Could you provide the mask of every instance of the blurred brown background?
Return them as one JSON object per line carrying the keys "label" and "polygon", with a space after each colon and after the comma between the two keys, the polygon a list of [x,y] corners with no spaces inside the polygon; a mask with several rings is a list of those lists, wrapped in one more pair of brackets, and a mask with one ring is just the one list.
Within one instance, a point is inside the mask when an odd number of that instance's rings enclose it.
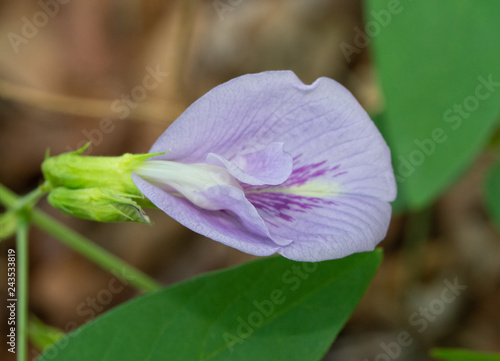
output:
{"label": "blurred brown background", "polygon": [[[368,111],[374,113],[383,108],[368,50],[364,49],[348,63],[339,47],[342,42],[352,43],[356,26],[363,27],[361,1],[345,0],[186,0],[182,1],[138,0],[60,0],[0,1],[0,182],[20,194],[27,193],[41,181],[40,166],[47,148],[54,154],[74,150],[92,139],[90,155],[119,155],[125,152],[146,152],[155,140],[188,105],[211,88],[238,75],[272,69],[292,69],[305,82],[310,83],[320,76],[331,77],[348,87]],[[387,238],[382,244],[386,254],[383,265],[363,301],[325,360],[374,360],[380,353],[389,354],[383,347],[396,341],[401,332],[408,332],[414,342],[403,347],[399,360],[425,360],[428,348],[438,346],[464,347],[486,351],[500,351],[500,234],[486,217],[481,192],[484,172],[490,160],[485,153],[473,168],[432,207],[418,214],[395,215]],[[194,234],[159,212],[150,211],[155,227],[136,224],[101,224],[66,217],[42,201],[40,207],[107,249],[166,284],[186,279],[196,274],[243,262],[252,257]],[[71,251],[57,241],[33,228],[30,237],[30,311],[48,324],[64,329],[71,325],[80,324],[135,296],[136,292],[128,286],[114,295],[107,304],[91,308],[88,303],[115,278]],[[441,310],[435,300],[440,298],[447,280],[452,283],[456,280],[468,288]],[[14,246],[13,239],[0,244],[0,273],[6,275],[6,250]],[[6,309],[0,308],[0,331],[6,335]],[[424,329],[421,307],[434,307]],[[0,359],[14,359],[2,347]],[[0,285],[1,297],[6,299],[6,285],[4,281]],[[154,73],[147,84],[144,77]]]}

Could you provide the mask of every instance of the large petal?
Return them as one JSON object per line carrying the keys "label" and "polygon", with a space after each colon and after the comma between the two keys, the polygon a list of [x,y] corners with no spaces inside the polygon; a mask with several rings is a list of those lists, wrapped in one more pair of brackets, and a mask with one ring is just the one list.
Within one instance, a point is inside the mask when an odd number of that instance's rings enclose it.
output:
{"label": "large petal", "polygon": [[203,196],[218,203],[220,210],[207,210],[196,206],[185,198],[174,196],[144,180],[133,172],[133,180],[139,189],[153,204],[180,223],[198,233],[247,253],[260,256],[266,256],[276,253],[281,247],[270,238],[267,227],[255,209],[253,205],[248,202],[240,189],[229,186],[216,186],[204,192]]}
{"label": "large petal", "polygon": [[367,114],[348,90],[338,83],[328,78],[320,78],[311,85],[304,85],[292,71],[272,71],[238,77],[213,89],[195,102],[168,128],[151,148],[151,152],[169,152],[156,158],[188,163],[205,162],[208,154],[213,153],[229,161],[241,154],[257,151],[272,143],[283,143],[285,151],[294,157],[294,169],[324,162],[330,165],[340,165],[344,173],[334,181],[346,192],[378,198],[389,202],[395,198],[396,190],[389,149],[379,132]]}
{"label": "large petal", "polygon": [[300,261],[318,261],[330,259],[341,258],[353,253],[373,250],[378,243],[385,237],[391,214],[391,206],[386,202],[370,197],[346,195],[341,195],[327,199],[293,196],[289,194],[271,193],[248,194],[249,200],[254,203],[265,222],[273,239],[289,239],[294,241],[282,248],[279,253],[288,258]]}

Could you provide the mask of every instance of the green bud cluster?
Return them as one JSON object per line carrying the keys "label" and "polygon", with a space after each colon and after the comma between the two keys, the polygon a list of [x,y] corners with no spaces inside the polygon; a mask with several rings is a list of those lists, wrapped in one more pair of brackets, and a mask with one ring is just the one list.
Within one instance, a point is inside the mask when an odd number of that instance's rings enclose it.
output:
{"label": "green bud cluster", "polygon": [[78,150],[52,157],[47,157],[42,165],[42,171],[50,191],[47,199],[51,205],[71,215],[86,219],[104,222],[121,222],[128,221],[146,223],[151,222],[141,207],[155,207],[139,192],[132,179],[132,170],[137,166],[149,158],[164,153],[138,154],[127,154],[117,157],[106,157],[84,156],[80,154],[88,148],[89,144]]}

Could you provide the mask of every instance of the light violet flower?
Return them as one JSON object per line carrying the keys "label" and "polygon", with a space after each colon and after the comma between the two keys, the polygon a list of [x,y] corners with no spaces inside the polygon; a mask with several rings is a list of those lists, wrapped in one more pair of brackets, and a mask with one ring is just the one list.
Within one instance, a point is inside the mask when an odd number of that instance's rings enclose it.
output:
{"label": "light violet flower", "polygon": [[264,256],[276,253],[297,261],[318,261],[344,257],[353,253],[372,250],[385,237],[391,215],[390,201],[394,201],[396,190],[389,149],[372,121],[348,90],[331,79],[321,78],[310,85],[304,85],[292,71],[273,71],[242,76],[216,87],[191,105],[157,140],[149,152],[168,152],[143,162],[134,168],[133,179],[137,187],[153,204],[190,229],[222,243],[253,255]]}

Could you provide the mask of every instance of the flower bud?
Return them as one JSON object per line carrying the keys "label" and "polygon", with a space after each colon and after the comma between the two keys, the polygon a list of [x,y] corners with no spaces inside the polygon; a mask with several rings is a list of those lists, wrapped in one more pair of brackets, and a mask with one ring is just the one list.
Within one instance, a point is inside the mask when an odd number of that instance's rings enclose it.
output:
{"label": "flower bud", "polygon": [[91,156],[82,156],[81,153],[87,149],[90,143],[77,151],[61,154],[57,156],[47,158],[42,164],[42,171],[51,188],[64,187],[72,189],[100,188],[135,195],[142,196],[132,180],[132,169],[145,160],[149,158],[164,153],[136,154],[125,154],[121,156],[113,157]]}
{"label": "flower bud", "polygon": [[91,143],[78,150],[46,158],[42,165],[42,171],[50,190],[48,200],[51,205],[67,213],[81,218],[105,222],[118,222],[129,221],[145,223],[150,223],[149,219],[145,214],[141,207],[154,207],[150,201],[144,197],[135,185],[132,179],[132,169],[149,158],[164,153],[136,154],[126,154],[116,157],[81,156]]}
{"label": "flower bud", "polygon": [[51,205],[67,213],[80,218],[104,222],[125,222],[127,221],[145,223],[151,224],[148,216],[144,212],[141,207],[133,198],[139,197],[135,195],[114,192],[104,189],[98,188],[76,189],[71,189],[63,187],[58,187],[51,191],[47,199]]}

